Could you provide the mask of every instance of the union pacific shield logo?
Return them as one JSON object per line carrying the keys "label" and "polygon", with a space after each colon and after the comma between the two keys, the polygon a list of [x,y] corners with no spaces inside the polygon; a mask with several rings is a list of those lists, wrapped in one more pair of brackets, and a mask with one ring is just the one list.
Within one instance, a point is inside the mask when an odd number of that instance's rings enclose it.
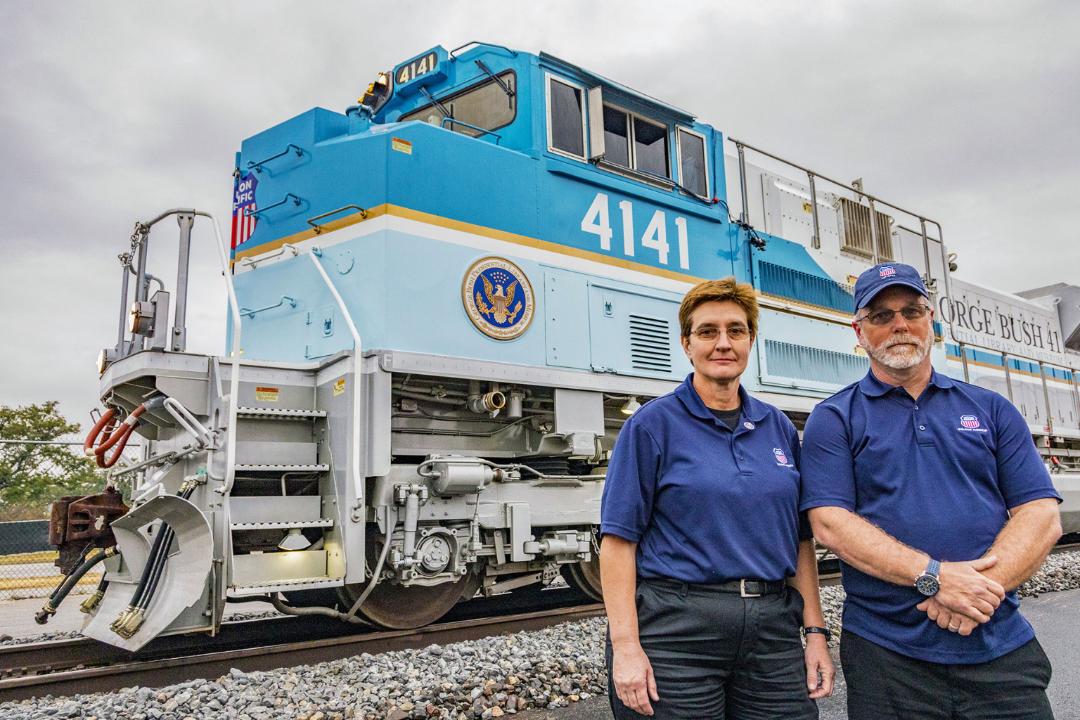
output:
{"label": "union pacific shield logo", "polygon": [[533,316],[535,305],[533,290],[525,273],[513,263],[503,258],[488,257],[475,262],[466,272],[462,286],[462,299],[464,307],[472,323],[484,334],[499,340],[511,340],[517,338],[528,328]]}
{"label": "union pacific shield logo", "polygon": [[879,269],[879,277],[883,279],[886,278],[891,277],[896,275],[896,271],[893,267],[889,266],[884,266]]}
{"label": "union pacific shield logo", "polygon": [[787,458],[785,453],[782,449],[778,448],[773,448],[773,452],[776,459],[777,463],[782,464],[787,464]]}
{"label": "union pacific shield logo", "polygon": [[962,415],[960,418],[960,423],[962,427],[970,429],[976,429],[980,427],[980,422],[976,415]]}

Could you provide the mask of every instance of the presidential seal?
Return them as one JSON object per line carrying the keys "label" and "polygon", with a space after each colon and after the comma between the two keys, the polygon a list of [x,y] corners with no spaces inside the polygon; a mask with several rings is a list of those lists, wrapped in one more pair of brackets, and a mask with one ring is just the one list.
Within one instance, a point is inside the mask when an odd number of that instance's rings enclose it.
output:
{"label": "presidential seal", "polygon": [[524,333],[532,320],[535,304],[532,287],[525,273],[511,261],[495,257],[488,257],[475,262],[466,273],[462,286],[462,299],[465,310],[473,324],[483,333],[497,340],[512,340]]}

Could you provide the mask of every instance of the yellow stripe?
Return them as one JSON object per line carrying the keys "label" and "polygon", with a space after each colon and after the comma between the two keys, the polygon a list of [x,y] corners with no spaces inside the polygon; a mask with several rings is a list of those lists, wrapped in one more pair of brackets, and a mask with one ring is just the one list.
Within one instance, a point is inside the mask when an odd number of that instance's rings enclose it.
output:
{"label": "yellow stripe", "polygon": [[[45,576],[10,578],[0,578],[0,591],[9,591],[52,588],[58,586],[63,578],[58,574],[54,576]],[[99,582],[102,574],[88,573],[79,580],[75,587],[91,586]]]}
{"label": "yellow stripe", "polygon": [[15,554],[0,556],[0,566],[36,563],[51,562],[57,559],[58,555],[58,551],[39,551],[33,552]]}
{"label": "yellow stripe", "polygon": [[[583,250],[522,235],[452,219],[391,204],[383,204],[368,210],[366,219],[357,212],[322,226],[322,233],[349,226],[384,215],[388,215],[546,251],[572,256],[691,284],[695,284],[705,279],[696,276],[648,266],[619,258],[615,258],[596,252]],[[311,228],[235,254],[235,260],[265,253],[279,248],[285,244],[294,244],[316,237],[318,233]]]}

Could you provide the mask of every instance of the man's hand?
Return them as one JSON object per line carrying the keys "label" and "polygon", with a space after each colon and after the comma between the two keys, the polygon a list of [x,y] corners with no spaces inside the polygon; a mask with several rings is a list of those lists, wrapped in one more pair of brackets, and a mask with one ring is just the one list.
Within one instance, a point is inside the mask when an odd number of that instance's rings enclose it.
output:
{"label": "man's hand", "polygon": [[616,693],[621,702],[630,709],[642,715],[653,716],[653,710],[650,702],[659,700],[656,684],[651,664],[639,643],[629,647],[613,647],[612,678]]}
{"label": "man's hand", "polygon": [[829,653],[825,637],[817,632],[813,634],[807,634],[804,654],[807,674],[807,686],[811,700],[831,696],[833,689],[836,672]]}
{"label": "man's hand", "polygon": [[988,621],[1005,596],[1005,590],[999,583],[985,576],[982,572],[992,567],[997,563],[997,556],[990,556],[966,562],[942,562],[939,576],[940,590],[934,597],[940,605],[953,612],[962,614],[979,623],[984,623]]}
{"label": "man's hand", "polygon": [[931,597],[918,604],[917,609],[926,612],[930,620],[935,622],[940,628],[966,636],[970,635],[974,629],[979,623],[967,616],[959,613],[955,613],[943,606],[935,597]]}

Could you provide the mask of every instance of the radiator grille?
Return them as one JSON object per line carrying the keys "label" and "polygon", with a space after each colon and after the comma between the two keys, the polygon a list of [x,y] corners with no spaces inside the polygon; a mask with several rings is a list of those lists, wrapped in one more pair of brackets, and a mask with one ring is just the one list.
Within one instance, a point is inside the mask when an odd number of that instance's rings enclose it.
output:
{"label": "radiator grille", "polygon": [[631,366],[636,369],[666,373],[672,370],[670,323],[666,319],[630,314],[629,318]]}
{"label": "radiator grille", "polygon": [[[846,198],[839,198],[843,230],[841,240],[841,250],[869,258],[873,258],[873,246],[870,222],[870,208]],[[878,241],[878,256],[881,261],[894,260],[891,235],[892,217],[875,210],[874,214],[877,225]]]}
{"label": "radiator grille", "polygon": [[859,380],[866,372],[869,366],[868,359],[857,355],[820,349],[807,346],[765,339],[766,366],[769,375],[795,379],[803,379],[843,386]]}
{"label": "radiator grille", "polygon": [[813,275],[786,267],[762,261],[758,264],[760,280],[759,285],[764,293],[793,299],[797,301],[850,313],[854,311],[853,290],[850,285],[838,283],[828,278]]}

